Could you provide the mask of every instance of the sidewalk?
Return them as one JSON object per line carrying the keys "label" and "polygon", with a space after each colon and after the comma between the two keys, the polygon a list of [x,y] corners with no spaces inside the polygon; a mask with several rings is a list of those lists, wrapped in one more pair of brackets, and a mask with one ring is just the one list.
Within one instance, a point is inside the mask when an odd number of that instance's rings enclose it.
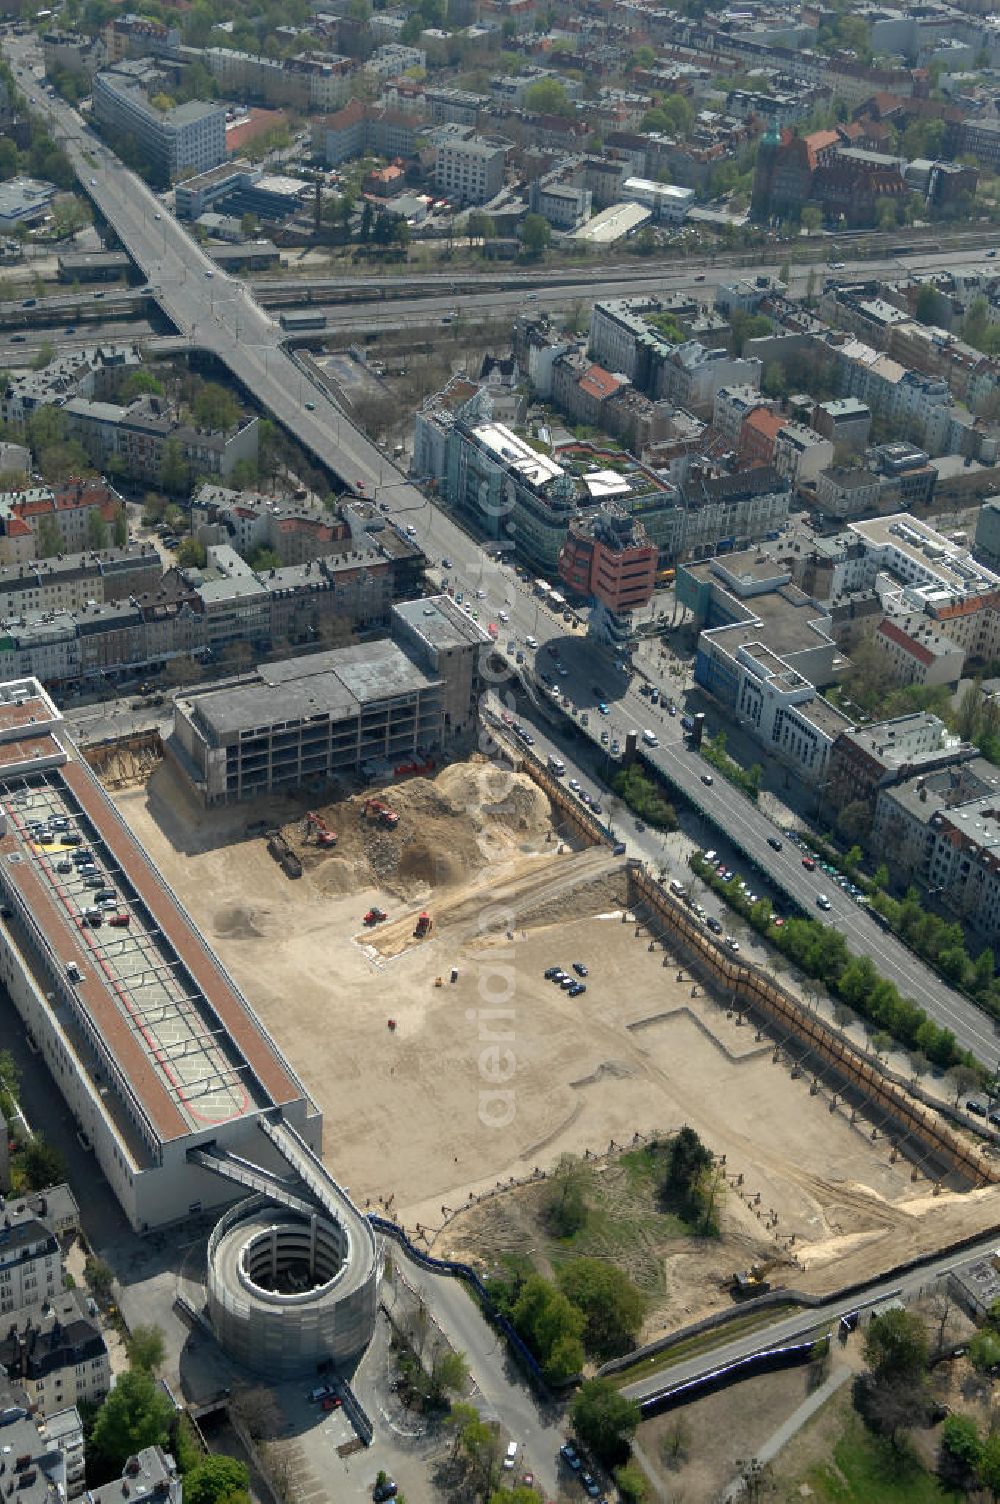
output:
{"label": "sidewalk", "polygon": [[[778,1429],[763,1444],[755,1453],[755,1460],[762,1465],[769,1463],[776,1457],[787,1443],[826,1403],[854,1374],[854,1370],[846,1366],[834,1369],[822,1385],[806,1398]],[[736,1479],[729,1487],[723,1497],[727,1504],[745,1496],[741,1480]]]}

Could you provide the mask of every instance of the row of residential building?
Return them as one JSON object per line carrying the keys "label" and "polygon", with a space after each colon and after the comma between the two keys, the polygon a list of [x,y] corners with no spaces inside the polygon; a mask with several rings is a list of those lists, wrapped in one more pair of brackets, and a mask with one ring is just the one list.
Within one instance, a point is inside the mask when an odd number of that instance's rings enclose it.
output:
{"label": "row of residential building", "polygon": [[[268,512],[273,531],[263,519],[243,530],[254,549],[253,537],[284,539],[301,561],[257,572],[227,543],[209,544],[207,569],[171,570],[162,576],[145,551],[133,549],[105,558],[91,555],[0,570],[0,611],[0,659],[16,677],[28,672],[64,689],[84,681],[160,670],[172,660],[219,657],[241,644],[241,652],[263,654],[289,644],[316,644],[358,630],[372,632],[386,627],[393,601],[416,591],[423,558],[402,533],[373,517],[370,533],[358,519],[339,525],[333,538],[320,537],[309,519],[294,518],[294,529],[282,531],[281,519]],[[225,511],[205,503],[200,526],[205,536],[229,536]]]}
{"label": "row of residential building", "polygon": [[767,537],[787,519],[791,490],[788,482],[766,467],[740,474],[724,473],[708,464],[691,464],[679,483],[633,459],[623,467],[619,455],[609,454],[602,465],[600,448],[567,438],[555,453],[543,452],[505,424],[493,421],[493,404],[488,390],[461,381],[427,402],[416,417],[414,469],[435,479],[447,501],[492,538],[514,544],[521,559],[539,573],[555,575],[571,521],[613,500],[641,525],[664,564]]}
{"label": "row of residential building", "polygon": [[66,436],[79,441],[95,465],[111,474],[160,485],[166,456],[174,453],[192,477],[229,477],[240,462],[256,463],[258,452],[258,422],[255,416],[245,416],[229,431],[202,429],[181,420],[175,407],[163,398],[146,393],[124,403],[112,400],[123,379],[142,364],[136,347],[99,346],[62,355],[42,370],[9,374],[0,401],[0,420],[19,428],[43,407],[57,407],[62,414]]}
{"label": "row of residential building", "polygon": [[842,679],[851,662],[840,641],[865,626],[888,679],[900,685],[955,685],[972,663],[993,660],[1000,651],[1000,577],[973,558],[965,542],[952,542],[906,513],[851,523],[834,538],[791,527],[758,550],[681,566],[677,578],[677,598],[700,626],[694,678],[768,750],[816,786],[830,787],[832,756],[842,734],[854,728],[849,716],[822,696],[821,689]]}

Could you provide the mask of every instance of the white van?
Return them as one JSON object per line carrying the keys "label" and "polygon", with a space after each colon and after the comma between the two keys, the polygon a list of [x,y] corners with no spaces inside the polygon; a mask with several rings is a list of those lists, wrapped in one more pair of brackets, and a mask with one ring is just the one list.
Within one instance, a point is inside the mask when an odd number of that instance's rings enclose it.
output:
{"label": "white van", "polygon": [[642,739],[645,745],[652,747],[656,747],[659,745],[658,738],[653,731],[649,729],[645,729],[642,734]]}

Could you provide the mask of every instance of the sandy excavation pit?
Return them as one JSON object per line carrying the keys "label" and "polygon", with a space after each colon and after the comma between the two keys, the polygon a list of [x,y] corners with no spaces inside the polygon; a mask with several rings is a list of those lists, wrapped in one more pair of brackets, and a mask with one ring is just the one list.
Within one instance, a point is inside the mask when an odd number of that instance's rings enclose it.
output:
{"label": "sandy excavation pit", "polygon": [[[302,843],[303,809],[287,801],[206,814],[190,805],[165,764],[145,787],[114,794],[123,814],[205,931],[325,1113],[324,1156],[361,1204],[389,1197],[407,1225],[438,1227],[474,1193],[554,1163],[562,1152],[580,1153],[691,1123],[778,1215],[780,1236],[795,1234],[799,1286],[817,1290],[859,1277],[997,1220],[997,1192],[932,1197],[929,1182],[857,1127],[772,1060],[772,1047],[689,986],[620,919],[625,890],[621,866],[603,849],[572,852],[552,838],[548,800],[529,780],[477,760],[399,785],[383,795],[401,817],[394,833],[362,820],[357,802],[320,808],[339,841],[333,853]],[[263,818],[280,822],[306,867],[299,882],[286,878],[260,838],[245,838],[246,823]],[[727,1233],[747,1256],[777,1243],[751,1210],[732,1194],[727,1199]],[[674,1279],[679,1316],[702,1310],[717,1274],[690,1261],[690,1275]],[[541,976],[547,965],[587,964],[587,993],[574,1001]],[[437,1247],[473,1246],[479,1237],[473,1213],[443,1231]],[[425,906],[435,922],[429,939],[413,941],[413,923]],[[368,932],[360,921],[373,903],[388,911],[388,923]],[[722,1264],[740,1262],[725,1248]]]}

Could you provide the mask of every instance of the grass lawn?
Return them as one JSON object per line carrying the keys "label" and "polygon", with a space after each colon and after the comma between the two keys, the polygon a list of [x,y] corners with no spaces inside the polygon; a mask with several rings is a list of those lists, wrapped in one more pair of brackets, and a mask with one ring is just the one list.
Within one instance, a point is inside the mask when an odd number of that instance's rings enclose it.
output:
{"label": "grass lawn", "polygon": [[799,1485],[803,1480],[812,1491],[812,1497],[824,1504],[953,1504],[966,1497],[942,1486],[933,1475],[927,1472],[911,1452],[895,1453],[886,1440],[871,1434],[853,1411],[849,1409],[833,1449],[832,1459],[815,1464],[783,1496],[788,1499],[800,1498]]}

